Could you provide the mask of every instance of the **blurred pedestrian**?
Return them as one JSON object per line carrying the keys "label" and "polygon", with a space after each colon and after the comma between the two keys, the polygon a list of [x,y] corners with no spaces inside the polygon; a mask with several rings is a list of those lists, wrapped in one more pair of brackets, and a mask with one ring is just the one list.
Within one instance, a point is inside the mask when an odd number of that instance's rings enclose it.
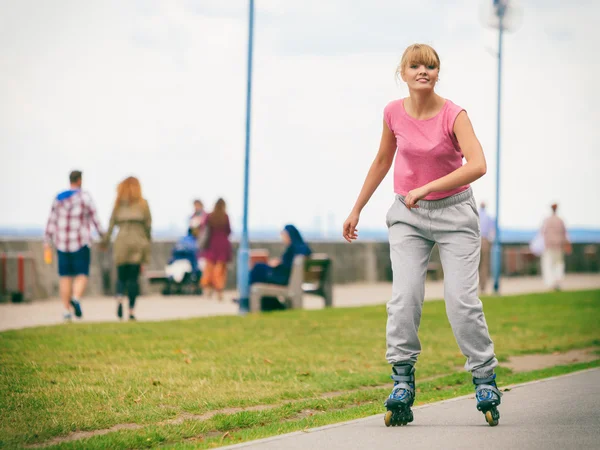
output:
{"label": "blurred pedestrian", "polygon": [[143,197],[140,182],[136,177],[128,177],[119,184],[117,190],[117,195],[110,220],[109,228],[104,240],[106,246],[110,241],[114,228],[118,227],[118,233],[114,243],[113,257],[116,265],[118,278],[117,285],[117,315],[119,319],[123,319],[123,295],[127,294],[129,302],[129,320],[135,320],[135,304],[140,291],[139,284],[139,277],[142,265],[149,262],[151,247],[151,228],[152,220],[148,203]]}
{"label": "blurred pedestrian", "polygon": [[542,270],[542,274],[545,284],[550,288],[556,290],[560,290],[560,285],[564,277],[565,269],[564,256],[571,253],[571,245],[568,239],[567,234],[566,227],[563,221],[557,214],[558,205],[555,203],[551,205],[552,214],[543,223],[541,230],[544,243],[544,248],[541,259]]}
{"label": "blurred pedestrian", "polygon": [[205,228],[206,218],[207,220],[208,214],[206,213],[202,200],[196,199],[193,203],[194,211],[189,220],[188,228],[191,228],[194,234],[199,242],[203,240],[202,234]]}
{"label": "blurred pedestrian", "polygon": [[64,309],[64,320],[72,320],[72,310],[77,318],[82,318],[81,299],[87,286],[90,262],[91,228],[92,225],[102,238],[103,233],[95,206],[89,193],[82,190],[82,171],[76,170],[69,174],[70,189],[59,193],[54,200],[45,231],[45,253],[49,253],[53,243],[58,253],[59,290]]}
{"label": "blurred pedestrian", "polygon": [[202,256],[205,261],[201,282],[202,287],[209,298],[215,290],[218,300],[222,301],[222,293],[227,281],[227,265],[230,261],[232,257],[232,247],[229,237],[231,233],[231,228],[229,218],[226,212],[226,202],[220,197],[216,203],[212,212],[207,216],[206,223],[206,240],[202,252]]}

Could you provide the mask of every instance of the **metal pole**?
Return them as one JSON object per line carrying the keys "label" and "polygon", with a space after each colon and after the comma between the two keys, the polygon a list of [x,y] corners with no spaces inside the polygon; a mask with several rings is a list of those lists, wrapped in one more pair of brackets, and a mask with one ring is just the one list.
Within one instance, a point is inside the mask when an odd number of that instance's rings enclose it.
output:
{"label": "metal pole", "polygon": [[249,180],[249,169],[251,109],[252,66],[253,42],[254,12],[254,0],[249,0],[249,7],[248,53],[247,70],[247,92],[246,115],[245,167],[244,170],[244,194],[243,227],[241,240],[237,258],[237,282],[240,299],[239,300],[239,314],[246,314],[249,310],[249,250],[248,227],[248,202]]}
{"label": "metal pole", "polygon": [[503,26],[503,22],[505,7],[501,4],[498,9],[499,25],[498,60],[498,80],[497,93],[498,97],[497,102],[497,143],[496,166],[496,188],[495,237],[492,252],[493,260],[492,262],[494,274],[494,293],[498,294],[500,286],[501,260],[500,225],[500,165],[501,143],[501,84],[502,62],[502,50]]}

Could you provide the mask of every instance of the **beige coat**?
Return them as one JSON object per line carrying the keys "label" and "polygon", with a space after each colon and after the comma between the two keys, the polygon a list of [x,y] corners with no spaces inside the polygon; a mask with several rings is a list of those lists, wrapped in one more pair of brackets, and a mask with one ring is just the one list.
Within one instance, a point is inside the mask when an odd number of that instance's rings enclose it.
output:
{"label": "beige coat", "polygon": [[117,226],[119,229],[117,237],[114,244],[114,250],[113,254],[116,265],[129,264],[145,264],[149,262],[150,254],[151,228],[151,215],[147,201],[143,199],[140,202],[133,204],[122,203],[114,208],[111,216],[109,228],[105,238],[106,244],[110,241],[114,227]]}
{"label": "beige coat", "polygon": [[568,241],[565,224],[557,215],[553,214],[544,221],[542,228],[542,235],[544,239],[544,244],[546,249],[561,250],[567,245]]}

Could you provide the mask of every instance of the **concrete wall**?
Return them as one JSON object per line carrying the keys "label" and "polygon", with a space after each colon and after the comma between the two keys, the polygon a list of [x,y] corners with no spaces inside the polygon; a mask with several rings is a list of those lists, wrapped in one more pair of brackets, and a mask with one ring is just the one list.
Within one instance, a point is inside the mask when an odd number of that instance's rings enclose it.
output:
{"label": "concrete wall", "polygon": [[[326,253],[333,258],[333,283],[342,284],[356,282],[368,282],[391,281],[392,274],[389,256],[389,246],[387,242],[356,242],[349,244],[342,242],[314,242],[310,244],[314,252]],[[0,240],[0,252],[25,252],[30,258],[25,265],[25,282],[28,299],[52,297],[58,295],[58,278],[55,256],[51,265],[46,265],[43,260],[43,246],[41,240]],[[112,262],[112,255],[110,250],[104,252],[95,247],[92,251],[92,260],[88,295],[113,294],[116,275]],[[527,255],[527,246],[522,244],[504,244],[503,249],[503,273],[509,275],[540,274],[539,259]],[[567,258],[567,272],[598,271],[600,248],[599,244],[575,244],[572,255]],[[146,270],[162,270],[170,256],[174,241],[157,241],[153,243],[151,261]],[[278,242],[253,242],[251,248],[263,248],[268,250],[272,256],[280,256],[284,249],[283,244]],[[10,256],[7,267],[7,280],[3,282],[9,286],[15,284],[17,265]],[[236,269],[234,260],[229,266],[229,274],[227,288],[231,289],[236,287]],[[439,253],[435,247],[430,261],[439,262]],[[142,287],[147,293],[153,289],[144,282]],[[233,247],[237,252],[237,242]],[[3,283],[0,279],[0,290]]]}

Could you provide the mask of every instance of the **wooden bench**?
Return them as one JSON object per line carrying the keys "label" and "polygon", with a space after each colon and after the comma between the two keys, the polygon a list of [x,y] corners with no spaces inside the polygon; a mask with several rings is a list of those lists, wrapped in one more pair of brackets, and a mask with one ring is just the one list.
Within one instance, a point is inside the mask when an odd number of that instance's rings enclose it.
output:
{"label": "wooden bench", "polygon": [[333,303],[332,260],[325,254],[314,254],[307,258],[302,255],[298,255],[294,259],[289,281],[287,286],[264,283],[256,283],[251,286],[250,299],[250,312],[257,312],[261,311],[261,298],[267,296],[279,298],[288,308],[294,309],[303,308],[303,294],[311,294],[321,296],[324,300],[326,307],[331,307]]}
{"label": "wooden bench", "polygon": [[145,278],[147,279],[150,284],[162,284],[167,282],[168,278],[165,271],[163,270],[151,270],[149,271],[145,271],[144,274]]}

